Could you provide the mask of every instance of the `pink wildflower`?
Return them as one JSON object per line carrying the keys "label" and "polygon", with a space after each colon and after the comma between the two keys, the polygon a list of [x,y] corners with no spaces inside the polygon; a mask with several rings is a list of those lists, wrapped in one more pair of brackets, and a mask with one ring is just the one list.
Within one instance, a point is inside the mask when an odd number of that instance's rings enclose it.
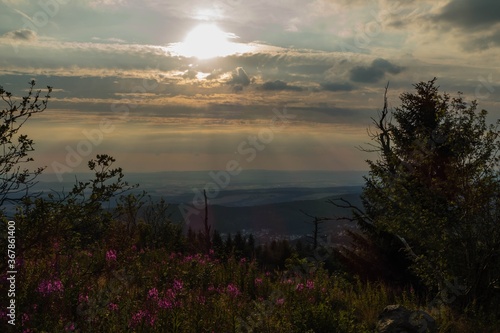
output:
{"label": "pink wildflower", "polygon": [[149,314],[148,314],[147,318],[149,326],[153,327],[157,318],[156,317],[155,315]]}
{"label": "pink wildflower", "polygon": [[276,300],[276,305],[283,305],[285,300],[283,299],[285,298],[280,298]]}
{"label": "pink wildflower", "polygon": [[237,287],[237,286],[231,283],[232,284],[228,284],[227,289],[228,294],[232,296],[232,297],[236,297],[241,293]]}
{"label": "pink wildflower", "polygon": [[297,283],[296,290],[297,291],[302,291],[304,289],[304,285],[303,283],[299,283],[298,285]]}
{"label": "pink wildflower", "polygon": [[88,295],[80,294],[79,295],[78,299],[79,303],[81,303],[88,302],[89,298],[89,296]]}
{"label": "pink wildflower", "polygon": [[306,285],[307,288],[310,289],[314,289],[314,281],[311,280],[307,280]]}
{"label": "pink wildflower", "polygon": [[75,326],[74,323],[72,323],[70,324],[65,327],[65,331],[73,331],[75,330]]}
{"label": "pink wildflower", "polygon": [[153,288],[148,291],[148,299],[152,299],[157,300],[158,298],[158,290],[155,288]]}
{"label": "pink wildflower", "polygon": [[116,251],[114,250],[108,250],[106,253],[106,259],[108,262],[112,261],[116,261],[117,257],[116,255]]}
{"label": "pink wildflower", "polygon": [[176,298],[176,294],[174,290],[170,289],[169,288],[166,292],[166,295],[168,299],[173,300]]}
{"label": "pink wildflower", "polygon": [[262,278],[255,278],[255,281],[254,281],[256,285],[258,285],[262,284],[263,281]]}
{"label": "pink wildflower", "polygon": [[164,309],[171,309],[173,306],[172,302],[168,300],[165,298],[158,300],[158,307]]}
{"label": "pink wildflower", "polygon": [[146,315],[148,313],[144,312],[146,311],[140,310],[139,311],[135,313],[132,317],[131,324],[132,327],[134,327],[141,323],[143,319]]}
{"label": "pink wildflower", "polygon": [[182,290],[183,286],[183,284],[182,280],[179,280],[175,279],[173,285],[174,290]]}
{"label": "pink wildflower", "polygon": [[109,303],[108,305],[108,309],[111,311],[117,311],[118,309],[118,305],[114,303]]}
{"label": "pink wildflower", "polygon": [[51,281],[47,280],[43,280],[39,285],[37,289],[37,291],[41,293],[45,296],[49,294],[54,293],[62,292],[64,291],[64,287],[61,281],[56,279],[56,280]]}
{"label": "pink wildflower", "polygon": [[27,313],[23,313],[22,317],[21,318],[22,326],[24,326],[30,319],[29,315]]}

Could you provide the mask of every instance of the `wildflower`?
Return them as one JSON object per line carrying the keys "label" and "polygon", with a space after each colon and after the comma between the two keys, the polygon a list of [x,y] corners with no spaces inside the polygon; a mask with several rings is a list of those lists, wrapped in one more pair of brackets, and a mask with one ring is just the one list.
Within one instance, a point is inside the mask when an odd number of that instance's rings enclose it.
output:
{"label": "wildflower", "polygon": [[112,261],[116,261],[117,257],[116,255],[116,251],[114,250],[108,250],[106,253],[106,259],[108,262]]}
{"label": "wildflower", "polygon": [[314,281],[311,280],[307,280],[306,285],[307,288],[310,289],[314,289]]}
{"label": "wildflower", "polygon": [[23,313],[22,318],[21,316],[21,321],[23,327],[27,321],[28,322],[30,319],[29,315],[27,313]]}
{"label": "wildflower", "polygon": [[238,296],[241,292],[240,293],[239,289],[232,283],[227,286],[227,290],[228,294],[234,297]]}
{"label": "wildflower", "polygon": [[73,331],[75,330],[75,326],[74,323],[70,323],[72,324],[66,325],[65,330],[66,331]]}
{"label": "wildflower", "polygon": [[37,289],[37,291],[41,293],[45,296],[50,294],[53,293],[62,292],[64,291],[64,287],[61,281],[56,279],[52,281],[48,280],[43,280],[39,285]]}
{"label": "wildflower", "polygon": [[78,299],[79,303],[81,303],[88,302],[89,298],[88,295],[80,294],[79,295]]}
{"label": "wildflower", "polygon": [[302,291],[304,289],[304,285],[303,283],[299,283],[298,285],[297,283],[296,290],[297,291]]}
{"label": "wildflower", "polygon": [[241,258],[240,261],[241,265],[242,264],[246,263],[247,259],[245,258]]}
{"label": "wildflower", "polygon": [[158,290],[155,288],[153,288],[148,291],[148,299],[152,299],[157,300],[158,298]]}
{"label": "wildflower", "polygon": [[276,305],[283,305],[285,300],[283,299],[285,298],[280,298],[276,300]]}
{"label": "wildflower", "polygon": [[155,315],[149,314],[148,313],[147,320],[148,324],[152,327],[154,326],[156,319],[157,319]]}
{"label": "wildflower", "polygon": [[263,281],[262,278],[255,278],[255,281],[254,281],[256,285],[258,285],[262,284]]}
{"label": "wildflower", "polygon": [[131,323],[130,325],[134,327],[141,323],[143,319],[146,315],[148,313],[144,312],[146,311],[140,310],[139,311],[135,313],[132,317]]}
{"label": "wildflower", "polygon": [[117,311],[118,309],[118,305],[114,303],[109,303],[108,305],[108,309],[111,311]]}
{"label": "wildflower", "polygon": [[183,284],[182,280],[179,280],[175,279],[174,282],[173,286],[174,290],[182,290],[183,286]]}
{"label": "wildflower", "polygon": [[164,309],[171,309],[173,306],[172,302],[168,300],[165,298],[158,300],[158,307]]}
{"label": "wildflower", "polygon": [[173,300],[176,298],[176,294],[174,290],[170,289],[169,288],[166,292],[166,295],[168,299]]}

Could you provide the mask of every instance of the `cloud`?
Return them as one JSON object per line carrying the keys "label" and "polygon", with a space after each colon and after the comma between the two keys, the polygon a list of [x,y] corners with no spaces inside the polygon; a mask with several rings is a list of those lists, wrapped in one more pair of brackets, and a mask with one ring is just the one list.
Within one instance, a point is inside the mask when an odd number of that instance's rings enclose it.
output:
{"label": "cloud", "polygon": [[386,60],[381,58],[376,58],[370,66],[356,66],[350,70],[350,79],[355,82],[368,83],[374,83],[378,82],[385,77],[385,73],[396,74],[401,72],[404,68],[393,64]]}
{"label": "cloud", "polygon": [[453,0],[443,7],[441,11],[435,18],[436,21],[441,21],[443,20],[450,23],[455,26],[465,30],[487,30],[491,29],[491,26],[500,23],[500,2],[497,0]]}
{"label": "cloud", "polygon": [[471,39],[465,41],[465,49],[482,50],[494,47],[500,46],[500,28],[492,33],[488,34],[483,33],[475,38]]}
{"label": "cloud", "polygon": [[22,29],[18,30],[10,31],[1,36],[1,38],[4,38],[19,41],[33,41],[37,40],[37,36],[36,32],[33,31],[28,29]]}
{"label": "cloud", "polygon": [[248,75],[242,67],[238,67],[232,75],[232,77],[227,83],[232,85],[236,85],[247,86],[249,85],[251,81]]}
{"label": "cloud", "polygon": [[326,91],[350,91],[354,89],[354,86],[348,83],[325,82],[324,82],[322,83],[320,83],[321,88]]}
{"label": "cloud", "polygon": [[269,81],[264,83],[261,87],[263,90],[272,91],[282,91],[286,90],[293,91],[302,91],[303,89],[304,88],[298,86],[290,85],[286,82],[279,80],[275,80],[277,81]]}

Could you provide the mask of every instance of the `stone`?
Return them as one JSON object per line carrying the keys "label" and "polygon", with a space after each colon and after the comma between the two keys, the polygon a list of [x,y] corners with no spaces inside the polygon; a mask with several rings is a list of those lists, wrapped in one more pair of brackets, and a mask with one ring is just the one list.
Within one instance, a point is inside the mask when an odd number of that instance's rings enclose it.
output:
{"label": "stone", "polygon": [[378,333],[437,333],[437,326],[434,318],[424,311],[420,310],[412,311],[400,305],[388,305],[379,316],[376,331]]}

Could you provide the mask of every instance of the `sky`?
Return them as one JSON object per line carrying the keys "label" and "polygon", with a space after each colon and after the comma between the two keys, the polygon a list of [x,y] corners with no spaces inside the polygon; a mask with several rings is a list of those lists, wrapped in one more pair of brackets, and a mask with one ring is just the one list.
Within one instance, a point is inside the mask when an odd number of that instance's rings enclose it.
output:
{"label": "sky", "polygon": [[500,117],[500,4],[499,0],[371,0],[210,0],[87,0],[1,0],[0,5],[0,85],[17,96],[25,94],[30,80],[35,78],[38,88],[53,87],[48,110],[29,121],[24,130],[36,143],[35,164],[47,166],[46,172],[64,176],[86,170],[86,161],[97,154],[111,154],[126,173],[177,170],[226,170],[234,172],[244,169],[299,170],[367,170],[366,159],[377,157],[356,148],[371,141],[366,130],[383,105],[384,88],[389,81],[388,99],[391,107],[398,107],[400,94],[413,89],[412,84],[437,77],[441,90],[454,95],[460,90],[468,100],[477,99],[480,108],[489,110],[491,121]]}

